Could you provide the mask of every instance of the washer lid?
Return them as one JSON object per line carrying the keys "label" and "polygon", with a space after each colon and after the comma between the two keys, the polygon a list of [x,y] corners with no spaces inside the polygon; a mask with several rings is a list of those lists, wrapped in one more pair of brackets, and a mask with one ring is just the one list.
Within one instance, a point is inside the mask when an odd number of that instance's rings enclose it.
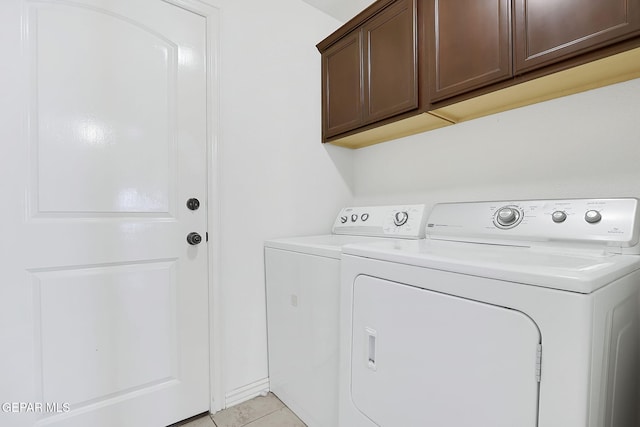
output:
{"label": "washer lid", "polygon": [[314,236],[306,236],[268,240],[264,242],[264,247],[286,250],[320,256],[340,259],[343,246],[350,244],[380,241],[380,238],[372,237],[341,235],[316,235]]}
{"label": "washer lid", "polygon": [[368,258],[435,269],[538,286],[581,293],[590,293],[640,268],[640,256],[632,255],[616,255],[590,250],[561,250],[553,248],[523,247],[427,240],[413,241],[400,241],[380,241],[367,244],[348,245],[343,248],[343,253]]}

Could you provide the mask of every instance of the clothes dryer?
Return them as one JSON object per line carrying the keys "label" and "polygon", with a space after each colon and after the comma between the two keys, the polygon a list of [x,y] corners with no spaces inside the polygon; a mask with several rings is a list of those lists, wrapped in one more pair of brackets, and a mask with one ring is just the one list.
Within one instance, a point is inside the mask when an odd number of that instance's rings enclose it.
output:
{"label": "clothes dryer", "polygon": [[484,202],[436,205],[428,218],[425,240],[407,242],[395,241],[348,245],[343,250],[341,302],[340,383],[339,425],[345,427],[476,427],[633,427],[637,413],[638,317],[638,287],[640,280],[638,201],[634,199],[577,200]]}
{"label": "clothes dryer", "polygon": [[338,341],[340,278],[340,259],[343,246],[350,243],[397,239],[416,239],[424,236],[424,227],[426,218],[424,205],[403,205],[397,206],[358,207],[342,209],[336,218],[330,235],[307,236],[265,241],[265,256],[269,369],[270,389],[310,427],[336,427],[338,422]]}

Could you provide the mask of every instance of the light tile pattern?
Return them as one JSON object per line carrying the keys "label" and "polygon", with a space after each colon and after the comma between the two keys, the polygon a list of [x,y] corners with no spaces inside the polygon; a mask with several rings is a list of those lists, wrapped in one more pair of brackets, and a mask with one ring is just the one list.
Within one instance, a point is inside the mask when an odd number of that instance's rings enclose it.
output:
{"label": "light tile pattern", "polygon": [[295,427],[307,427],[304,423],[271,392],[266,397],[257,397],[248,401],[219,412],[211,416],[204,416],[183,425],[180,427]]}
{"label": "light tile pattern", "polygon": [[287,406],[280,409],[254,421],[246,425],[246,427],[307,427]]}
{"label": "light tile pattern", "polygon": [[185,424],[181,424],[180,427],[216,427],[213,421],[209,415],[205,415],[195,420],[189,422]]}
{"label": "light tile pattern", "polygon": [[213,419],[217,427],[242,427],[249,423],[265,416],[285,406],[274,394],[270,393],[264,397],[259,396],[250,400],[217,413],[213,415]]}

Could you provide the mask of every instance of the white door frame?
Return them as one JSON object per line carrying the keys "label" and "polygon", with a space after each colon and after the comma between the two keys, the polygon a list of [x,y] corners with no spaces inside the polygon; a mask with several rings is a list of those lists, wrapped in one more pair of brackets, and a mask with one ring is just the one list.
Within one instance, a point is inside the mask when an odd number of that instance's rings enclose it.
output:
{"label": "white door frame", "polygon": [[220,278],[220,269],[221,265],[219,236],[221,236],[219,176],[219,121],[220,114],[219,110],[220,30],[220,9],[210,4],[200,0],[161,0],[190,11],[204,17],[206,24],[207,45],[206,50],[206,75],[207,89],[206,98],[207,120],[207,163],[208,175],[207,180],[208,195],[207,206],[208,210],[207,227],[210,238],[208,246],[209,330],[209,352],[210,412],[214,413],[225,408],[224,391],[223,386],[224,382],[222,364],[222,327],[221,316],[222,308],[220,300],[221,289]]}

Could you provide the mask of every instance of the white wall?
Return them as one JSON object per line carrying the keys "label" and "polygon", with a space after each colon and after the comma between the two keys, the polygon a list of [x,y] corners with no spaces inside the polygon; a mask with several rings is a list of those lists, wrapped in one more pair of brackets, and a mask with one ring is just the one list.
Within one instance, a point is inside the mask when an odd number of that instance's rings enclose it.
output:
{"label": "white wall", "polygon": [[354,151],[354,192],[358,204],[420,202],[431,204],[440,201],[500,200],[505,199],[640,196],[640,79],[630,81],[502,113]]}
{"label": "white wall", "polygon": [[374,0],[301,0],[330,15],[343,22],[348,21],[374,2]]}
{"label": "white wall", "polygon": [[265,301],[263,255],[263,241],[270,238],[328,232],[339,209],[351,201],[352,150],[321,144],[320,56],[314,45],[335,30],[341,23],[298,0],[220,0],[211,2],[221,10],[220,145],[220,184],[222,235],[212,237],[220,239],[222,251],[220,302],[222,308],[223,338],[221,343],[223,383],[228,403],[236,400],[245,388],[252,389],[267,377]]}

